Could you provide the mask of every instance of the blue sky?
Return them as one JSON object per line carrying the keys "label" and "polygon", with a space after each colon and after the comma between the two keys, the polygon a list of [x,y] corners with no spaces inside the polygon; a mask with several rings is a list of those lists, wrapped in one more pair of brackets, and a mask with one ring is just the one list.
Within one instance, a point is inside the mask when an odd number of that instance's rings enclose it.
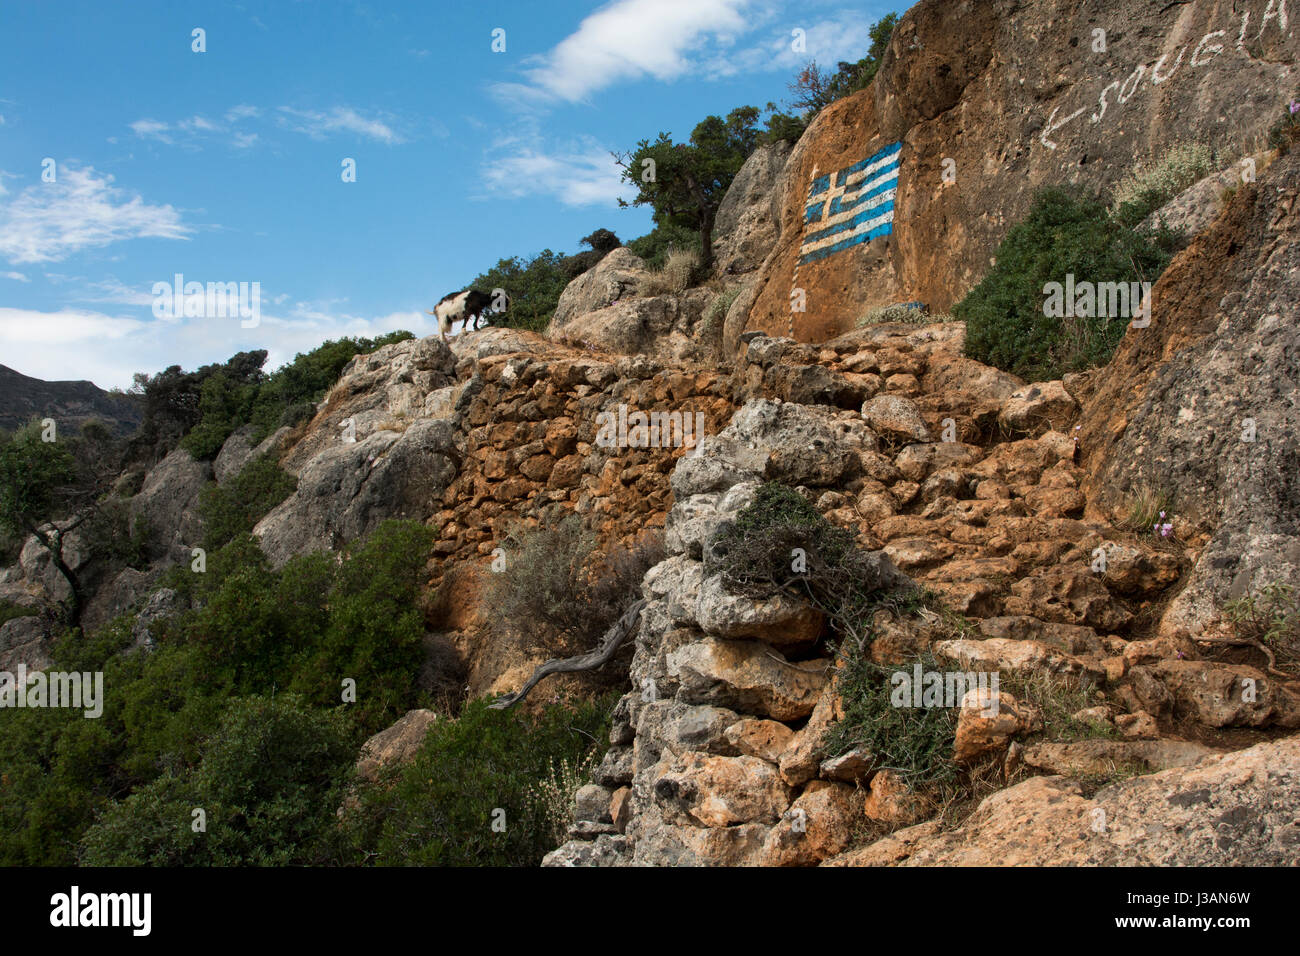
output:
{"label": "blue sky", "polygon": [[[291,2],[227,4],[174,2],[1,2],[0,9],[0,363],[44,379],[90,379],[102,387],[130,386],[132,373],[223,360],[241,349],[268,348],[271,368],[328,338],[406,328],[423,335],[435,331],[422,311],[505,256],[578,250],[578,239],[602,226],[629,240],[650,230],[648,210],[617,208],[621,187],[609,153],[664,131],[681,138],[706,114],[786,99],[789,79],[808,58],[826,65],[865,54],[869,25],[901,4],[828,0],[648,0],[440,3]],[[178,273],[188,282],[260,282],[260,325],[243,329],[238,317],[155,318],[153,285]],[[356,182],[342,182],[343,160],[355,160]],[[205,30],[206,52],[192,51],[194,28]],[[495,29],[504,30],[505,52],[492,52]],[[806,51],[791,49],[795,29],[804,31]],[[41,178],[46,159],[54,160],[55,182]]]}

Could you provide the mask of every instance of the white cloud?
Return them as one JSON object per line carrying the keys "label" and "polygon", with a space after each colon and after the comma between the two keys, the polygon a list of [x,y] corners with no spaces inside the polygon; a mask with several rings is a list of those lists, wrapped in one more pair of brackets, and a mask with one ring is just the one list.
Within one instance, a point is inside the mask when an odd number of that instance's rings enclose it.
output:
{"label": "white cloud", "polygon": [[583,19],[577,30],[545,54],[534,59],[535,65],[524,71],[529,84],[500,84],[496,91],[504,98],[580,101],[592,93],[618,82],[646,78],[668,81],[692,72],[691,54],[699,52],[711,42],[727,47],[751,26],[743,12],[752,0],[615,0]]}
{"label": "white cloud", "polygon": [[621,188],[621,172],[609,151],[591,140],[582,140],[569,148],[551,153],[540,151],[532,147],[522,147],[511,154],[492,159],[484,166],[483,177],[487,192],[486,198],[516,198],[532,195],[551,196],[567,206],[608,205],[614,203]]}
{"label": "white cloud", "polygon": [[97,173],[93,167],[65,167],[60,169],[58,182],[28,186],[12,201],[0,206],[0,255],[15,264],[61,261],[82,249],[105,246],[113,242],[136,238],[186,239],[193,230],[182,222],[180,213],[170,205],[150,205],[140,196],[114,186],[112,175]]}
{"label": "white cloud", "polygon": [[341,336],[376,336],[403,328],[421,336],[437,333],[430,317],[417,310],[393,312],[382,316],[360,316],[333,310],[334,303],[297,302],[272,314],[264,310],[258,328],[243,330],[236,319],[189,319],[176,322],[128,317],[77,309],[62,309],[50,312],[0,307],[0,351],[5,364],[27,375],[49,380],[88,379],[103,388],[131,386],[134,372],[153,373],[176,363],[187,369],[226,359],[239,351],[264,348],[268,351],[267,371],[292,360],[294,355]]}
{"label": "white cloud", "polygon": [[4,272],[3,274],[5,278],[26,283],[30,281],[29,277],[22,273],[14,271]]}
{"label": "white cloud", "polygon": [[760,43],[732,53],[721,54],[702,65],[702,72],[715,77],[776,70],[793,73],[811,60],[833,71],[838,61],[856,61],[866,55],[871,43],[869,31],[877,18],[863,16],[862,11],[844,10],[831,17],[800,28],[805,31],[805,50],[793,50],[790,30],[782,28]]}
{"label": "white cloud", "polygon": [[[260,142],[260,134],[248,129],[248,124],[270,119],[261,108],[247,104],[238,104],[225,111],[220,122],[198,114],[170,123],[146,117],[132,122],[129,127],[138,137],[170,145],[195,149],[208,140],[223,139],[236,149],[247,149]],[[280,127],[318,139],[342,133],[350,133],[390,144],[403,143],[405,138],[394,129],[391,120],[383,118],[368,118],[352,107],[338,106],[326,111],[300,110],[285,106],[274,112],[273,117]]]}
{"label": "white cloud", "polygon": [[225,120],[229,123],[236,123],[244,119],[257,118],[261,116],[262,110],[258,107],[246,104],[240,104],[233,107],[226,112],[224,116]]}
{"label": "white cloud", "polygon": [[170,127],[167,123],[150,119],[141,119],[129,124],[129,128],[140,138],[153,139],[164,143],[171,144],[175,141],[169,133]]}
{"label": "white cloud", "polygon": [[388,124],[378,119],[368,119],[349,107],[336,107],[328,111],[297,110],[289,107],[280,107],[281,119],[289,128],[317,139],[323,139],[329,134],[342,132],[351,133],[390,144],[405,141]]}
{"label": "white cloud", "polygon": [[75,301],[118,304],[137,306],[147,306],[152,308],[155,298],[151,292],[142,287],[132,287],[123,283],[113,275],[106,279],[86,284],[82,292],[68,296]]}

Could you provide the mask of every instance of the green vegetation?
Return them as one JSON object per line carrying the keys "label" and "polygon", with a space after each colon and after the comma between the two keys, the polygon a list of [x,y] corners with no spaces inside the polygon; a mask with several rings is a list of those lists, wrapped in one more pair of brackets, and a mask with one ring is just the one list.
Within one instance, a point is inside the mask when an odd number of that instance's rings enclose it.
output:
{"label": "green vegetation", "polygon": [[511,257],[501,259],[492,268],[481,274],[470,283],[471,287],[487,293],[498,288],[505,289],[510,299],[509,310],[498,321],[506,326],[538,332],[545,331],[561,294],[570,280],[561,265],[565,256],[547,249],[530,258]]}
{"label": "green vegetation", "polygon": [[1060,378],[1065,373],[1106,364],[1128,327],[1128,318],[1103,316],[1060,318],[1045,315],[1046,286],[1074,276],[1076,282],[1155,282],[1170,261],[1178,238],[1164,228],[1152,235],[1138,232],[1114,218],[1100,199],[1070,189],[1051,187],[1038,192],[1026,219],[1011,228],[996,254],[996,266],[953,310],[957,318],[967,322],[966,355],[1032,381]]}
{"label": "green vegetation", "polygon": [[364,861],[383,865],[464,866],[536,865],[555,845],[553,802],[538,786],[559,765],[587,767],[606,750],[612,699],[574,706],[552,705],[534,716],[522,711],[491,711],[482,700],[467,705],[457,720],[436,722],[418,755],[409,764],[359,793],[359,808],[346,815],[351,851]]}
{"label": "green vegetation", "polygon": [[[120,654],[132,642],[132,617],[120,617],[91,640],[75,629],[54,642],[54,659],[60,668],[104,671],[104,715],[93,721],[66,709],[6,710],[5,733],[0,736],[0,864],[65,864],[73,861],[77,842],[99,813],[108,812],[109,825],[87,852],[132,858],[139,854],[236,854],[279,826],[297,827],[290,805],[306,814],[324,794],[286,796],[284,805],[252,777],[227,784],[254,788],[240,800],[267,800],[267,819],[238,824],[243,830],[205,850],[189,849],[173,834],[152,850],[126,840],[123,819],[156,820],[196,794],[217,794],[217,805],[244,813],[252,806],[204,783],[203,764],[213,767],[229,737],[241,726],[231,712],[238,699],[295,696],[285,706],[301,712],[300,718],[284,717],[286,736],[309,724],[325,734],[324,714],[338,710],[347,717],[349,761],[363,738],[386,726],[410,708],[428,703],[414,685],[422,660],[423,617],[419,603],[432,534],[418,522],[390,521],[345,553],[341,562],[326,554],[301,555],[274,571],[252,537],[236,537],[208,558],[206,574],[175,567],[165,579],[191,607],[151,626],[158,644],[150,653]],[[111,805],[162,779],[156,786],[115,817]],[[346,679],[355,680],[356,703],[343,702]],[[269,860],[292,848],[263,846]],[[310,747],[300,752],[303,760],[325,759]],[[305,769],[302,785],[320,791],[313,778]]]}
{"label": "green vegetation", "polygon": [[174,365],[152,376],[135,375],[135,389],[144,395],[145,411],[141,431],[133,443],[137,453],[156,460],[179,443],[200,460],[214,457],[230,434],[245,424],[253,425],[252,441],[259,442],[281,425],[294,425],[310,414],[312,404],[321,399],[353,356],[414,337],[410,332],[400,331],[373,338],[343,338],[326,342],[307,353],[298,353],[292,362],[269,374],[261,372],[267,356],[265,349],[239,353],[222,365],[211,364],[189,373]]}
{"label": "green vegetation", "polygon": [[957,780],[957,768],[953,760],[957,710],[945,707],[895,707],[891,700],[891,675],[899,671],[909,674],[919,661],[923,672],[945,670],[928,652],[900,666],[883,666],[872,661],[867,653],[847,652],[838,673],[839,686],[844,705],[844,718],[831,727],[824,744],[829,754],[841,754],[856,748],[865,748],[877,759],[879,768],[892,770],[914,788],[951,785]]}
{"label": "green vegetation", "polygon": [[1207,145],[1189,143],[1174,147],[1148,170],[1133,173],[1115,187],[1113,211],[1116,219],[1131,229],[1135,228],[1149,216],[1191,186],[1217,169],[1214,153]]}
{"label": "green vegetation", "polygon": [[891,13],[881,19],[870,28],[871,43],[867,55],[857,62],[839,62],[834,73],[825,72],[814,62],[808,63],[799,73],[790,88],[795,98],[792,105],[803,112],[805,123],[810,121],[817,113],[837,100],[867,88],[875,78],[898,21],[898,14]]}
{"label": "green vegetation", "polygon": [[204,529],[204,548],[208,550],[218,549],[237,537],[251,533],[256,523],[276,506],[292,494],[296,487],[296,480],[280,468],[273,455],[264,455],[249,461],[240,472],[224,486],[210,484],[200,495],[200,512]]}
{"label": "green vegetation", "polygon": [[1268,142],[1270,148],[1278,150],[1280,155],[1285,155],[1300,137],[1300,93],[1293,97],[1283,109],[1282,116],[1269,131]]}
{"label": "green vegetation", "polygon": [[35,609],[17,604],[7,599],[0,598],[0,627],[9,621],[18,618],[32,616],[38,612]]}
{"label": "green vegetation", "polygon": [[690,250],[698,253],[700,249],[700,238],[698,232],[669,222],[655,227],[650,233],[628,243],[628,248],[645,262],[647,268],[654,270],[663,268],[670,253],[677,250]]}
{"label": "green vegetation", "polygon": [[[310,709],[291,694],[273,698],[253,697],[232,700],[211,736],[205,742],[196,766],[163,775],[107,809],[81,839],[77,853],[80,864],[92,866],[175,866],[308,865],[331,861],[331,840],[345,776],[356,756],[352,733],[342,713]],[[195,831],[195,808],[203,810],[203,831]]]}
{"label": "green vegetation", "polygon": [[760,132],[756,125],[760,112],[756,107],[735,108],[724,118],[710,115],[696,125],[687,143],[675,143],[667,133],[661,132],[656,140],[641,139],[632,151],[615,155],[624,181],[636,190],[632,201],[619,200],[620,207],[647,205],[651,207],[656,225],[667,224],[696,231],[700,237],[701,268],[708,270],[712,265],[712,233],[717,211],[731,182],[759,141]]}
{"label": "green vegetation", "polygon": [[1224,616],[1232,623],[1240,637],[1261,643],[1293,660],[1300,659],[1300,601],[1292,585],[1277,581],[1267,584],[1255,593],[1224,603]]}
{"label": "green vegetation", "polygon": [[868,311],[857,323],[858,328],[888,323],[904,323],[918,325],[925,325],[953,321],[953,316],[945,313],[932,315],[925,310],[905,303],[897,303]]}

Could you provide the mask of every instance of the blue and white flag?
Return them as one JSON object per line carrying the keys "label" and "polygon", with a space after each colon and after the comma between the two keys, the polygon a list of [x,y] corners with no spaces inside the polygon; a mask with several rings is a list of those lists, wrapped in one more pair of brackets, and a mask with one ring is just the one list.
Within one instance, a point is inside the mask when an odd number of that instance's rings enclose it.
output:
{"label": "blue and white flag", "polygon": [[845,249],[891,233],[900,167],[901,142],[895,142],[867,158],[835,173],[819,177],[812,182],[805,212],[804,234],[800,249],[799,265],[823,258]]}

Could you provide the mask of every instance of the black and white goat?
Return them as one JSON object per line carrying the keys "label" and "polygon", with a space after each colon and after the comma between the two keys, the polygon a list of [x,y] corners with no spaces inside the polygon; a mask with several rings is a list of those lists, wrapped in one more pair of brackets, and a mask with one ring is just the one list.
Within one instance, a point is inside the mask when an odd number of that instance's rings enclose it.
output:
{"label": "black and white goat", "polygon": [[504,312],[509,306],[509,298],[502,290],[496,290],[491,294],[470,289],[448,294],[437,303],[434,310],[426,313],[438,317],[440,334],[445,343],[456,319],[462,321],[462,333],[469,325],[470,319],[475,319],[473,328],[478,329],[480,320],[489,312]]}

